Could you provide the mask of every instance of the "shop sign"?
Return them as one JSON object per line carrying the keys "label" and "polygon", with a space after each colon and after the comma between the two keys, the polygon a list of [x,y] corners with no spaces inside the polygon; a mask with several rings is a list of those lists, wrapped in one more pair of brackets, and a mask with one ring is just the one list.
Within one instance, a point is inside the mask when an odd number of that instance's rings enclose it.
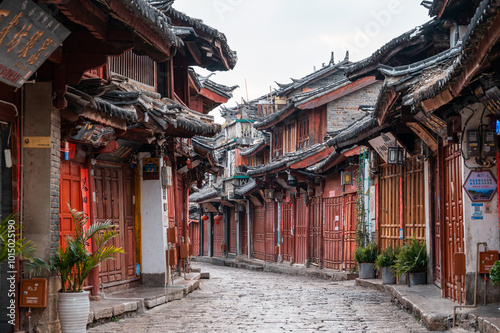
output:
{"label": "shop sign", "polygon": [[471,171],[464,184],[463,187],[470,198],[472,202],[487,202],[491,201],[495,193],[497,188],[497,184],[496,180],[490,170],[485,170],[483,171]]}
{"label": "shop sign", "polygon": [[21,87],[26,81],[62,43],[71,32],[63,26],[54,18],[31,0],[4,0],[0,2],[0,81],[17,88]]}

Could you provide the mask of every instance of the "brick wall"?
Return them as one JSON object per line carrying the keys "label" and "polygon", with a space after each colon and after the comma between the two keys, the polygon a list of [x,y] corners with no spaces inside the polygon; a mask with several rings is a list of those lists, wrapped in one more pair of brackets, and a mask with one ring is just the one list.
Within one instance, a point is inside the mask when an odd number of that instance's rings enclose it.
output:
{"label": "brick wall", "polygon": [[60,131],[61,127],[60,120],[60,110],[53,108],[51,118],[51,149],[50,166],[51,166],[50,181],[50,247],[49,251],[50,255],[54,254],[57,250],[59,246],[59,224],[60,202],[60,178],[61,136]]}
{"label": "brick wall", "polygon": [[332,102],[327,104],[327,132],[329,133],[336,132],[351,124],[365,114],[363,111],[358,111],[360,105],[375,105],[379,94],[380,89],[383,83],[381,82],[377,82]]}

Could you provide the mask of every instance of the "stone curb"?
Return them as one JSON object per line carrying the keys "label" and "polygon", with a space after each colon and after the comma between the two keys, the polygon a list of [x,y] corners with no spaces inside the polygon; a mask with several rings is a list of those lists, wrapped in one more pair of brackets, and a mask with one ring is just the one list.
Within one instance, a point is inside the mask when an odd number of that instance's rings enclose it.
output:
{"label": "stone curb", "polygon": [[148,297],[141,298],[139,294],[137,298],[127,300],[121,298],[119,299],[107,298],[101,301],[97,300],[93,310],[91,307],[87,324],[88,327],[98,326],[100,324],[111,321],[115,317],[120,318],[137,315],[143,313],[145,309],[149,309],[170,302],[184,298],[190,293],[200,288],[199,275],[196,279],[178,281],[175,285],[166,288],[166,293]]}

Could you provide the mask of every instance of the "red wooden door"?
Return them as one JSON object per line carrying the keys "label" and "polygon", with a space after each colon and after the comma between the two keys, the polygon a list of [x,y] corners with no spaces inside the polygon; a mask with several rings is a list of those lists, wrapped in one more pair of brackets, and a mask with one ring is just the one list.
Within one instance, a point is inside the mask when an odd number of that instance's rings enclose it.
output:
{"label": "red wooden door", "polygon": [[233,207],[229,209],[229,244],[228,249],[230,254],[236,254],[236,225],[235,212],[235,208]]}
{"label": "red wooden door", "polygon": [[[432,165],[431,167],[434,173],[431,173],[432,180],[431,185],[432,200],[431,201],[433,215],[430,221],[433,223],[432,232],[433,230],[432,245],[433,267],[434,283],[440,288],[442,288],[442,265],[443,261],[442,254],[442,249],[443,245],[442,238],[442,210],[439,204],[441,202],[442,194],[442,187],[440,186],[440,182],[443,170],[441,160],[440,158],[432,158],[431,161]],[[438,151],[441,155],[442,150]]]}
{"label": "red wooden door", "polygon": [[444,276],[446,284],[445,289],[445,297],[449,298],[455,301],[459,300],[459,292],[463,294],[461,299],[464,299],[464,292],[463,283],[460,292],[458,289],[458,284],[453,275],[453,254],[457,252],[464,252],[464,236],[463,213],[462,186],[462,180],[461,171],[462,173],[460,147],[456,144],[444,146],[443,150],[444,166],[443,172],[444,216],[444,267]]}
{"label": "red wooden door", "polygon": [[77,209],[78,211],[82,210],[81,174],[81,164],[62,160],[61,163],[60,185],[61,183],[60,194],[60,244],[64,246],[66,236],[73,235],[75,231],[70,210],[69,211],[68,204],[69,204],[71,208]]}
{"label": "red wooden door", "polygon": [[281,253],[283,261],[290,262],[293,256],[292,239],[292,204],[287,202],[283,202],[282,228]]}
{"label": "red wooden door", "polygon": [[354,254],[356,247],[356,230],[357,220],[356,205],[357,195],[353,193],[345,195],[345,201],[344,224],[344,258],[343,258],[345,269],[349,270],[355,266]]}
{"label": "red wooden door", "polygon": [[125,235],[124,233],[125,249],[125,258],[127,277],[128,279],[135,278],[136,274],[135,233],[134,234],[135,224],[134,216],[135,218],[134,189],[134,173],[133,169],[127,167],[123,169],[123,186],[124,190],[123,197],[124,205],[123,203],[124,215],[124,227]]}
{"label": "red wooden door", "polygon": [[276,260],[275,247],[277,243],[275,239],[276,219],[275,213],[276,213],[276,202],[265,203],[265,260],[271,262],[277,261]]}
{"label": "red wooden door", "polygon": [[223,228],[223,220],[222,220],[218,223],[214,222],[213,225],[213,256],[216,257],[223,257],[223,253],[221,249],[221,245],[224,241],[223,236],[224,235]]}
{"label": "red wooden door", "polygon": [[324,236],[324,247],[325,251],[324,258],[324,264],[326,268],[330,268],[340,270],[343,268],[343,248],[342,209],[342,197],[332,197],[323,199],[325,203],[324,215],[325,219]]}
{"label": "red wooden door", "polygon": [[322,213],[321,196],[316,196],[312,198],[310,205],[311,205],[311,220],[310,229],[309,236],[310,234],[311,260],[312,263],[320,264],[320,254],[321,244],[322,240],[321,235]]}
{"label": "red wooden door", "polygon": [[265,216],[265,206],[257,207],[253,210],[253,229],[254,251],[254,257],[257,259],[265,260],[265,221],[266,223]]}
{"label": "red wooden door", "polygon": [[296,217],[295,221],[296,225],[295,246],[296,259],[296,263],[300,264],[304,264],[306,259],[307,251],[307,239],[306,241],[307,233],[307,211],[305,203],[303,198],[296,198]]}
{"label": "red wooden door", "polygon": [[203,255],[205,256],[209,256],[209,250],[208,252],[209,246],[209,240],[210,224],[210,220],[206,220],[208,221],[203,221],[204,225],[203,232]]}
{"label": "red wooden door", "polygon": [[[110,240],[108,244],[118,247],[124,247],[125,252],[128,252],[124,245],[124,226],[123,207],[122,203],[123,193],[122,170],[102,167],[94,167],[94,177],[96,196],[96,212],[95,221],[100,222],[111,220],[116,229],[118,235]],[[104,284],[126,280],[125,260],[123,254],[116,254],[114,260],[108,260],[100,264],[100,270],[99,274],[100,282]]]}
{"label": "red wooden door", "polygon": [[193,223],[190,223],[190,238],[193,254],[194,256],[198,256],[200,252],[200,223],[195,222],[191,222]]}

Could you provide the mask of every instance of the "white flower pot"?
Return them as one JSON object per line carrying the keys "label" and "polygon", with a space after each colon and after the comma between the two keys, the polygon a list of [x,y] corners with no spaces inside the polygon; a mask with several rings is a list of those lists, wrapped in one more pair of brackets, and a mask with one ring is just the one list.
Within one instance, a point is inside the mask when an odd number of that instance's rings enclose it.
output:
{"label": "white flower pot", "polygon": [[58,310],[62,333],[85,333],[90,310],[89,293],[90,292],[84,291],[80,293],[59,293]]}

